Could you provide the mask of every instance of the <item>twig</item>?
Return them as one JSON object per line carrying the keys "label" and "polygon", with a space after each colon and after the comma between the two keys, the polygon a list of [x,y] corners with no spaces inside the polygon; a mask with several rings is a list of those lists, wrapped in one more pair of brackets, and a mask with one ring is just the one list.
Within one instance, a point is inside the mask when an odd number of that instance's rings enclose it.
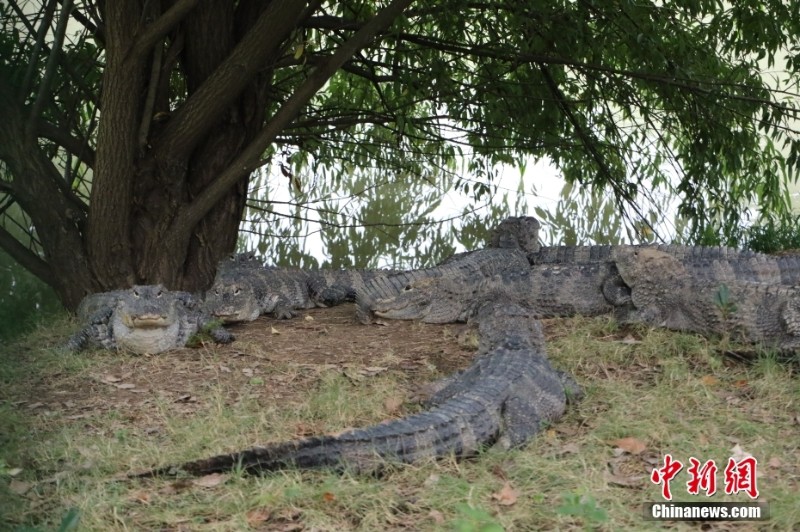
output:
{"label": "twig", "polygon": [[25,135],[30,138],[33,138],[34,133],[37,120],[41,113],[50,83],[55,73],[56,68],[58,64],[58,57],[60,53],[72,5],[72,0],[65,0],[62,5],[54,37],[54,41],[48,59],[36,99],[34,103],[26,125]]}

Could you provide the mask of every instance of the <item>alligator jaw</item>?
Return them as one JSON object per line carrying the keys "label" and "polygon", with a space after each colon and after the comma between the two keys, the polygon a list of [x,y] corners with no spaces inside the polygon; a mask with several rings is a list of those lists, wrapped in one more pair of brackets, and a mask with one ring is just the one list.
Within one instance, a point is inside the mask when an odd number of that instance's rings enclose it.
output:
{"label": "alligator jaw", "polygon": [[371,310],[373,315],[381,318],[402,320],[417,319],[424,318],[427,314],[427,306],[418,309],[416,305],[412,306],[411,301],[404,301],[400,298],[388,298],[386,299],[380,299],[375,302]]}
{"label": "alligator jaw", "polygon": [[154,328],[164,328],[169,326],[173,323],[168,318],[168,316],[162,314],[148,313],[147,314],[133,315],[135,316],[126,315],[124,319],[125,325],[131,328],[151,329]]}
{"label": "alligator jaw", "polygon": [[230,309],[226,309],[223,311],[218,311],[213,313],[213,316],[221,321],[225,324],[236,323],[248,320],[239,315],[239,313],[234,311]]}

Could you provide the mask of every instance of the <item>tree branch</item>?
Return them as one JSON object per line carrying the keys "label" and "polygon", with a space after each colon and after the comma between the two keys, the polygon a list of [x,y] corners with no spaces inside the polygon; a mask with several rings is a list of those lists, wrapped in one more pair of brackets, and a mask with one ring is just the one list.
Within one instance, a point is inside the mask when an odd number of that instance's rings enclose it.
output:
{"label": "tree branch", "polygon": [[195,8],[200,0],[178,0],[162,15],[152,23],[148,25],[143,33],[138,36],[129,53],[134,57],[140,56],[150,51],[155,45],[160,40],[165,36]]}
{"label": "tree branch", "polygon": [[33,77],[37,69],[38,56],[44,46],[44,40],[48,32],[56,4],[56,0],[51,0],[46,7],[38,32],[34,32],[32,26],[23,12],[19,7],[16,2],[12,0],[10,4],[12,8],[23,23],[27,27],[30,34],[36,33],[36,41],[32,50],[30,60],[18,96],[20,103],[24,102],[27,95],[31,89]]}
{"label": "tree branch", "polygon": [[[628,203],[634,210],[642,222],[646,224],[660,240],[664,241],[658,234],[641,211],[633,197],[620,184],[615,178],[604,157],[597,148],[597,141],[581,124],[568,105],[567,100],[550,73],[546,65],[538,65],[549,91],[557,98],[558,105],[565,117],[572,126],[582,142],[583,147],[594,161],[601,173],[605,175],[605,180],[614,190],[618,198]],[[625,210],[620,208],[621,214],[625,215]]]}
{"label": "tree branch", "polygon": [[158,142],[154,142],[155,158],[162,160],[183,160],[195,147],[244,89],[262,69],[278,48],[288,37],[303,17],[308,16],[307,1],[285,0],[273,0],[223,63],[218,67],[189,99],[173,115],[160,136]]}
{"label": "tree branch", "polygon": [[48,263],[43,260],[36,254],[26,247],[9,233],[4,227],[0,226],[0,247],[20,265],[50,286],[54,286],[55,278],[52,270]]}
{"label": "tree branch", "polygon": [[393,22],[413,0],[394,0],[367,23],[338,49],[325,63],[312,71],[307,79],[281,107],[265,127],[220,176],[198,195],[185,211],[176,219],[171,236],[178,242],[187,237],[191,230],[226,192],[240,179],[255,169],[261,155],[285,128],[293,121],[303,108],[336,71],[359,50],[374,40],[376,36]]}
{"label": "tree branch", "polygon": [[55,33],[53,42],[37,96],[32,108],[31,113],[26,124],[25,135],[32,138],[34,133],[37,120],[41,113],[48,90],[58,64],[66,28],[70,18],[70,13],[72,6],[72,0],[65,0],[62,5]]}
{"label": "tree branch", "polygon": [[138,145],[140,150],[144,151],[147,145],[157,95],[161,80],[161,71],[164,45],[160,44],[156,46],[151,63],[150,79],[148,85],[147,92],[142,113],[142,120],[138,134]]}
{"label": "tree branch", "polygon": [[[105,45],[105,37],[103,28],[97,25],[85,15],[76,7],[72,11],[72,17],[91,33],[98,42]],[[63,4],[64,0],[58,0]]]}
{"label": "tree branch", "polygon": [[70,133],[43,119],[39,119],[36,124],[36,130],[38,135],[54,142],[73,154],[77,157],[90,168],[94,168],[95,156],[95,152],[84,140],[71,136]]}

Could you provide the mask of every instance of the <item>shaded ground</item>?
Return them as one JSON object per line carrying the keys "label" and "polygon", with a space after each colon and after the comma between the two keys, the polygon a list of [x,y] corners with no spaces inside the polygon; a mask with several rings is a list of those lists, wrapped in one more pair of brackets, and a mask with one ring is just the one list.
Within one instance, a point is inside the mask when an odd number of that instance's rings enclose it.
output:
{"label": "shaded ground", "polygon": [[198,403],[212,385],[226,391],[223,402],[230,407],[243,400],[255,400],[259,405],[291,404],[306,400],[322,373],[336,371],[355,382],[382,372],[396,372],[409,383],[426,382],[468,366],[474,354],[468,343],[466,325],[426,325],[405,321],[387,321],[377,325],[363,326],[356,321],[354,307],[346,305],[329,309],[312,309],[304,312],[298,319],[281,321],[263,317],[252,323],[236,325],[231,328],[237,339],[233,344],[186,348],[159,355],[135,357],[101,353],[106,362],[94,371],[72,376],[57,374],[31,385],[29,398],[16,398],[16,404],[39,415],[74,422],[102,413],[117,412],[128,428],[138,428],[151,433],[158,430],[164,414],[162,406],[168,403],[170,413],[191,414],[208,406]]}

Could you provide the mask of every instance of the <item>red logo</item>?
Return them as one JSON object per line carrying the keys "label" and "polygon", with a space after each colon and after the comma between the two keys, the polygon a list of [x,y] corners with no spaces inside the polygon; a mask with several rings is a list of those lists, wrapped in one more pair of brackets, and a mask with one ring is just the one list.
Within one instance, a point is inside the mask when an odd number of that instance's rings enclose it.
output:
{"label": "red logo", "polygon": [[679,461],[673,460],[671,454],[666,454],[664,461],[664,465],[662,468],[654,469],[651,475],[651,480],[653,483],[662,485],[662,495],[665,500],[672,500],[672,495],[670,489],[670,483],[677,474],[683,468],[683,464]]}
{"label": "red logo", "polygon": [[[753,457],[746,457],[737,461],[732,456],[728,461],[724,471],[724,492],[729,495],[744,492],[752,499],[756,499],[759,494],[757,486],[757,460]],[[716,476],[718,469],[714,460],[709,460],[704,463],[694,457],[690,457],[687,472],[690,478],[686,483],[688,494],[699,495],[702,490],[706,496],[712,496],[717,491]],[[661,485],[663,498],[668,501],[672,499],[670,483],[685,466],[679,461],[673,459],[671,454],[666,454],[664,458],[664,466],[652,470],[651,480],[654,484]]]}

